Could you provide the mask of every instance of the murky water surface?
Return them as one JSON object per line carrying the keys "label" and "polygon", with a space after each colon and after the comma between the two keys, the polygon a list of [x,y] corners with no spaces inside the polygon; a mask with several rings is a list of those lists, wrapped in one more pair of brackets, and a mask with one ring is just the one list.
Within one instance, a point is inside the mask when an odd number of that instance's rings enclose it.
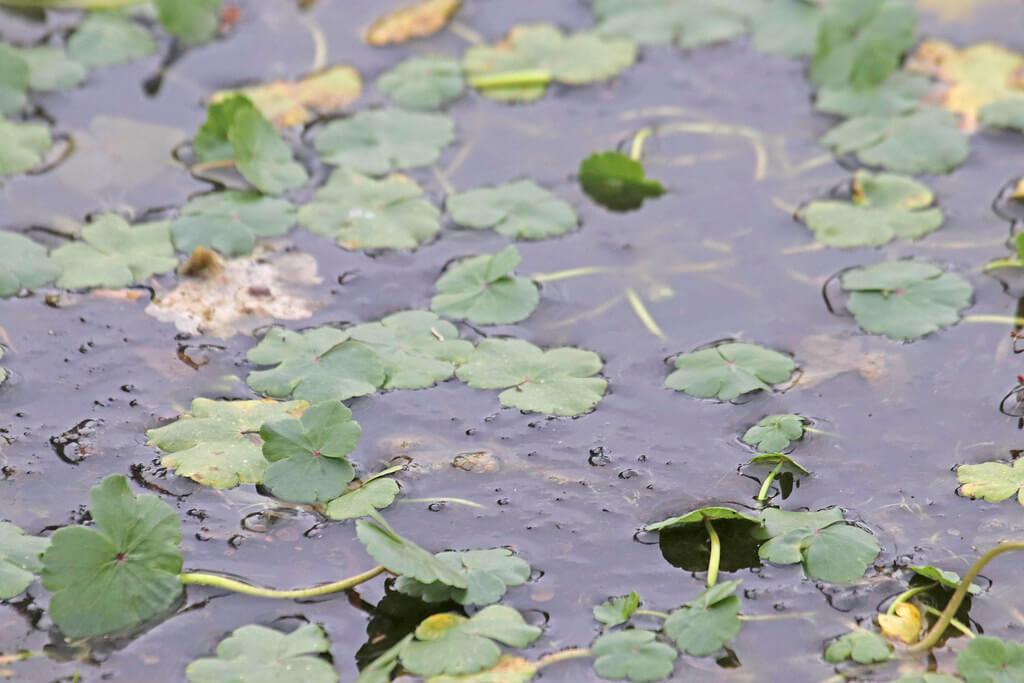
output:
{"label": "murky water surface", "polygon": [[[810,437],[797,455],[815,473],[788,491],[787,510],[838,506],[875,533],[884,549],[865,580],[853,586],[816,584],[796,566],[741,569],[744,614],[785,618],[747,623],[730,646],[739,665],[688,658],[676,667],[679,679],[819,681],[835,673],[821,658],[822,645],[902,588],[891,568],[913,562],[963,571],[984,547],[1022,534],[1020,507],[958,498],[952,466],[1006,457],[1022,443],[1016,420],[997,411],[1021,369],[1007,325],[965,323],[907,345],[860,333],[852,318],[828,314],[820,290],[825,279],[842,268],[915,254],[968,277],[977,292],[970,314],[1014,315],[1019,302],[980,267],[1003,253],[1011,225],[990,206],[1003,185],[1021,175],[1021,138],[989,133],[974,136],[969,160],[951,176],[927,178],[947,215],[944,227],[918,243],[859,250],[819,250],[785,209],[826,193],[851,175],[815,142],[833,121],[813,112],[801,62],[758,53],[744,41],[683,53],[671,47],[643,49],[642,61],[608,86],[556,89],[536,104],[510,107],[470,94],[451,107],[459,137],[438,164],[458,190],[529,176],[574,203],[583,229],[555,241],[519,244],[525,274],[599,265],[616,271],[545,284],[537,312],[519,326],[486,330],[491,335],[514,334],[541,346],[570,345],[596,350],[611,388],[595,412],[572,420],[501,410],[494,395],[451,381],[429,390],[380,393],[348,402],[365,433],[353,457],[363,471],[410,459],[414,465],[400,477],[406,498],[460,497],[484,507],[401,502],[386,512],[393,527],[433,551],[508,545],[536,568],[533,580],[504,599],[546,629],[529,654],[589,644],[597,632],[591,606],[635,588],[651,609],[670,609],[700,592],[701,578],[684,569],[686,550],[637,531],[646,523],[710,503],[752,505],[760,483],[736,471],[751,455],[737,436],[766,413],[799,412],[836,437]],[[11,380],[0,389],[0,514],[34,534],[82,519],[89,488],[111,473],[125,473],[176,507],[184,527],[186,568],[231,572],[258,584],[287,587],[335,580],[373,566],[348,523],[323,523],[311,514],[279,506],[249,486],[223,491],[202,487],[163,471],[143,432],[184,411],[192,397],[252,398],[243,381],[253,337],[191,338],[143,313],[149,292],[134,302],[71,293],[51,308],[41,294],[0,302]],[[284,2],[242,2],[244,18],[232,38],[192,51],[170,69],[152,97],[142,87],[159,69],[159,57],[94,72],[85,87],[38,100],[63,133],[90,138],[108,156],[98,168],[75,153],[55,172],[11,179],[0,191],[4,225],[57,245],[46,229],[108,209],[147,214],[209,188],[173,164],[167,152],[204,120],[203,99],[215,89],[308,72],[315,54],[308,21],[327,34],[329,61],[355,64],[367,84],[360,108],[384,102],[371,83],[382,72],[410,54],[461,54],[466,42],[450,32],[404,46],[376,50],[361,43],[358,32],[391,3],[324,1],[305,14]],[[347,596],[310,603],[264,600],[192,587],[178,613],[131,640],[105,643],[85,661],[36,659],[17,665],[20,680],[182,680],[184,666],[241,624],[307,619],[324,625],[342,680],[351,680],[385,634],[415,622],[423,613],[383,595],[379,580]],[[341,250],[330,241],[295,229],[285,243],[315,256],[322,281],[312,295],[327,302],[311,319],[287,323],[293,330],[328,323],[372,321],[401,308],[427,307],[439,270],[453,257],[499,250],[507,240],[489,231],[464,231],[447,224],[437,240],[415,251],[369,255]],[[668,356],[728,336],[794,353],[804,376],[784,393],[757,395],[738,406],[698,400],[664,388]],[[609,214],[582,195],[572,175],[583,156],[621,144],[642,126],[702,121],[757,130],[763,142],[761,162],[747,137],[679,132],[658,135],[647,143],[647,171],[667,185],[670,194],[628,214]],[[493,41],[515,23],[545,20],[578,30],[592,21],[585,3],[565,0],[491,0],[467,3],[459,19]],[[1021,50],[1024,7],[1010,2],[989,5],[956,24],[923,13],[922,34],[964,43],[991,39]],[[1015,638],[1024,624],[1016,562],[1001,560],[986,570],[992,590],[969,614],[986,633]],[[0,606],[0,639],[6,652],[58,644],[45,610],[48,594],[36,584],[21,599]],[[0,28],[6,39],[30,40],[66,21],[39,26],[4,16]],[[580,661],[545,670],[544,681],[594,680],[589,664]],[[482,473],[451,466],[457,455],[484,451],[498,464]],[[630,290],[641,297],[666,338],[647,331],[626,300]],[[445,195],[433,173],[413,171],[436,203]],[[97,117],[117,117],[111,136],[95,129]]]}

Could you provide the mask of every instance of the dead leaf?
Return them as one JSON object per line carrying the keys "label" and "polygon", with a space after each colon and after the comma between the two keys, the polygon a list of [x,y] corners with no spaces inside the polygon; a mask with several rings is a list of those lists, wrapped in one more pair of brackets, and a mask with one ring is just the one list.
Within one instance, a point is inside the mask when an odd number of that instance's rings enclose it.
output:
{"label": "dead leaf", "polygon": [[94,296],[108,299],[126,301],[134,301],[138,299],[142,296],[143,292],[139,290],[121,289],[122,290],[101,289],[93,289],[90,293]]}
{"label": "dead leaf", "polygon": [[310,299],[301,286],[320,283],[316,260],[309,254],[277,251],[272,243],[258,244],[252,255],[224,261],[223,268],[219,273],[206,273],[201,277],[183,277],[176,289],[156,298],[145,310],[162,322],[172,322],[182,332],[226,338],[241,333],[249,333],[276,320],[294,320],[308,318],[325,303]]}
{"label": "dead leaf", "polygon": [[364,39],[368,44],[376,46],[401,43],[414,38],[425,37],[433,34],[442,29],[461,5],[461,0],[421,0],[420,2],[402,7],[378,18],[367,31]]}
{"label": "dead leaf", "polygon": [[907,70],[932,76],[940,80],[940,86],[936,93],[937,104],[960,116],[960,127],[966,134],[977,131],[979,110],[985,105],[1008,100],[1024,100],[1024,55],[994,43],[982,43],[959,49],[950,43],[939,40],[926,40],[907,61]]}
{"label": "dead leaf", "polygon": [[296,81],[277,81],[235,90],[216,91],[210,101],[217,102],[233,95],[240,94],[247,96],[268,119],[279,129],[305,124],[316,116],[338,113],[361,95],[362,83],[358,70],[346,65],[334,65],[322,71],[308,75]]}
{"label": "dead leaf", "polygon": [[912,604],[904,601],[896,606],[894,615],[882,614],[878,616],[878,621],[884,635],[891,638],[897,638],[908,644],[916,642],[921,629],[922,621],[920,611]]}
{"label": "dead leaf", "polygon": [[794,383],[794,389],[808,389],[847,372],[856,372],[869,382],[882,386],[889,392],[906,386],[909,380],[909,372],[902,357],[885,351],[864,351],[861,340],[850,337],[835,337],[827,334],[809,335],[801,340],[794,354],[800,361],[802,373]]}

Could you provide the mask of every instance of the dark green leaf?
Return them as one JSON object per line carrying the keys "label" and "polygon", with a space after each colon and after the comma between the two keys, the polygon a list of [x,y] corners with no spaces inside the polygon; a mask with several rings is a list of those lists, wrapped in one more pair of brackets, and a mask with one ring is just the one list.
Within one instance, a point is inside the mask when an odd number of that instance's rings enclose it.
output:
{"label": "dark green leaf", "polygon": [[235,95],[217,101],[209,105],[206,119],[197,132],[192,143],[192,150],[200,162],[224,161],[233,159],[234,152],[227,134],[237,113],[255,108],[254,104],[246,97],[242,95]]}
{"label": "dark green leaf", "polygon": [[665,191],[660,182],[646,178],[643,166],[640,162],[618,152],[593,153],[582,162],[579,171],[579,179],[584,192],[599,204],[615,211],[626,211],[639,208],[645,199],[661,196]]}
{"label": "dark green leaf", "polygon": [[[961,581],[961,577],[956,573],[948,570],[944,570],[928,565],[923,566],[909,566],[908,568],[921,577],[937,582],[946,587],[952,589],[956,589]],[[968,593],[972,595],[980,594],[982,591],[981,587],[973,583],[968,587]]]}
{"label": "dark green leaf", "polygon": [[859,89],[866,89],[880,84],[899,67],[903,53],[914,44],[917,14],[914,8],[902,0],[833,0],[826,9],[818,35],[817,46],[810,72],[810,79],[814,85],[838,87],[849,85]]}

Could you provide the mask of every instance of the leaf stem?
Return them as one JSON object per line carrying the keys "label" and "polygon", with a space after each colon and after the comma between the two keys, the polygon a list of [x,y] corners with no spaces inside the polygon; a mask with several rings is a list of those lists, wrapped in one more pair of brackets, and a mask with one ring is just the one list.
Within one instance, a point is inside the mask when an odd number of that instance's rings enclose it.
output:
{"label": "leaf stem", "polygon": [[927,651],[937,642],[951,621],[966,595],[971,584],[984,567],[997,556],[1004,553],[1019,550],[1024,550],[1024,542],[1013,542],[998,545],[986,552],[972,565],[959,584],[954,594],[936,622],[921,641],[910,647],[908,651],[915,654]]}
{"label": "leaf stem", "polygon": [[643,148],[646,141],[653,133],[653,128],[649,127],[645,127],[637,132],[632,141],[629,155],[632,160],[640,162],[642,158]]}
{"label": "leaf stem", "polygon": [[658,617],[664,619],[668,619],[669,613],[651,610],[636,609],[633,614],[640,615],[644,615]]}
{"label": "leaf stem", "polygon": [[234,159],[220,159],[203,162],[200,162],[188,167],[189,173],[196,174],[202,173],[211,170],[226,168],[231,168],[235,167],[236,163]]}
{"label": "leaf stem", "polygon": [[[954,618],[951,618],[949,624],[972,640],[977,636],[968,627],[958,620]],[[941,612],[935,608],[928,605],[922,605],[925,611],[936,616],[941,616]]]}
{"label": "leaf stem", "polygon": [[766,500],[769,489],[772,482],[780,470],[785,461],[780,460],[767,476],[763,482],[757,497],[757,502],[762,503]]}
{"label": "leaf stem", "polygon": [[925,585],[910,588],[897,596],[887,609],[886,614],[891,616],[895,614],[896,608],[899,604],[905,602],[914,596],[920,593],[925,592],[938,585],[937,581],[932,583]]}
{"label": "leaf stem", "polygon": [[711,547],[708,568],[707,584],[708,588],[713,587],[717,582],[720,562],[721,548],[720,538],[714,528],[710,519],[706,517],[702,520],[709,536]]}
{"label": "leaf stem", "polygon": [[1024,325],[1024,318],[1015,316],[1010,316],[989,314],[966,315],[961,321],[967,323],[984,323],[1007,324],[1019,327]]}
{"label": "leaf stem", "polygon": [[202,585],[225,589],[252,596],[280,599],[292,599],[313,597],[348,590],[377,576],[385,571],[384,566],[377,566],[372,569],[340,581],[304,589],[286,590],[279,590],[256,587],[249,584],[222,576],[203,572],[187,572],[180,574],[179,578],[183,584]]}
{"label": "leaf stem", "polygon": [[568,269],[549,273],[539,273],[531,275],[531,279],[537,282],[546,282],[582,276],[615,272],[621,269],[615,267],[601,266],[588,266]]}
{"label": "leaf stem", "polygon": [[1019,268],[1024,267],[1024,262],[1018,259],[998,259],[990,262],[983,267],[983,272],[1005,267],[1015,267]]}
{"label": "leaf stem", "polygon": [[591,650],[583,648],[576,648],[553,653],[539,659],[536,663],[537,670],[553,664],[563,661],[591,656]]}
{"label": "leaf stem", "polygon": [[526,70],[511,71],[491,74],[487,74],[471,77],[468,81],[471,86],[478,89],[499,88],[523,88],[537,86],[546,86],[552,79],[552,72],[544,69],[528,69]]}

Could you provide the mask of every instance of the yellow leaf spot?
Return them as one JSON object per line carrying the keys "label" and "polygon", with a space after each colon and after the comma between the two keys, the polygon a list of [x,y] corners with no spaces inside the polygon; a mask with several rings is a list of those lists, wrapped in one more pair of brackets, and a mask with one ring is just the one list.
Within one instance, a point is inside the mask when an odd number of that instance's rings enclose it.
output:
{"label": "yellow leaf spot", "polygon": [[921,628],[921,615],[919,611],[914,605],[907,602],[903,602],[896,606],[895,614],[891,615],[885,614],[879,615],[878,621],[884,635],[888,637],[897,638],[908,644],[917,641]]}
{"label": "yellow leaf spot", "polygon": [[378,18],[368,30],[364,38],[368,44],[376,46],[401,43],[413,38],[429,36],[442,29],[461,4],[461,0],[421,0],[420,2],[402,7]]}

